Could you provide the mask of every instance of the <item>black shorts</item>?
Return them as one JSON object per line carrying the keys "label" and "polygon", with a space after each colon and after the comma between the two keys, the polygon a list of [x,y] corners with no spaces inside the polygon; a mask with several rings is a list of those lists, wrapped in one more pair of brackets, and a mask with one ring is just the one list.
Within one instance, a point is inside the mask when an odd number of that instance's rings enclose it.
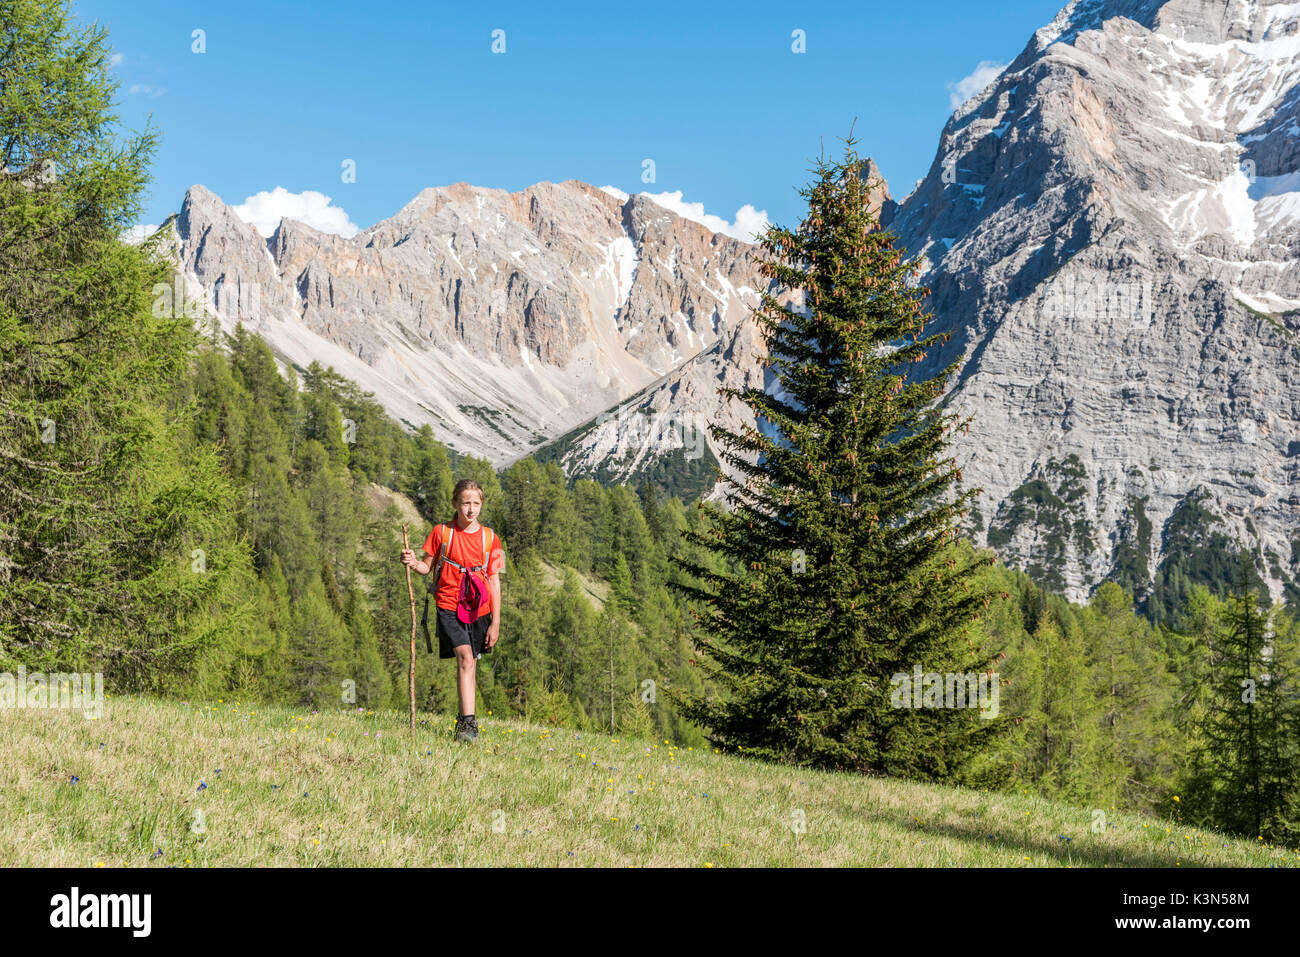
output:
{"label": "black shorts", "polygon": [[492,613],[482,615],[474,622],[467,624],[460,621],[456,610],[450,610],[437,607],[436,630],[439,643],[439,657],[443,659],[455,657],[454,647],[469,644],[476,659],[486,652],[490,653],[491,649],[485,647],[485,638],[492,621]]}

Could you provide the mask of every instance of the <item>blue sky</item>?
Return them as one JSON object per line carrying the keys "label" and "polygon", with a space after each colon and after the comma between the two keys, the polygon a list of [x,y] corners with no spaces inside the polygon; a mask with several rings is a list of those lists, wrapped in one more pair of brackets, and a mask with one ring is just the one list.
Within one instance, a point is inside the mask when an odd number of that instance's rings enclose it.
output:
{"label": "blue sky", "polygon": [[[312,3],[168,0],[74,0],[75,16],[106,25],[118,56],[119,116],[127,129],[140,129],[149,117],[162,135],[142,222],[156,224],[179,207],[188,186],[201,182],[231,204],[280,188],[244,209],[249,219],[302,210],[301,218],[345,234],[391,216],[423,188],[459,182],[516,191],[538,181],[574,178],[631,192],[673,193],[730,222],[747,204],[781,225],[797,225],[806,206],[798,193],[824,140],[828,156],[838,156],[853,118],[859,153],[874,156],[899,198],[929,169],[957,85],[986,63],[1005,64],[1020,53],[1034,30],[1050,21],[1065,0],[1000,0],[995,6],[947,0],[931,3],[637,3],[482,4],[320,0]],[[806,53],[792,52],[794,30],[804,30]],[[505,53],[493,53],[493,30],[504,31]],[[654,160],[655,182],[643,182],[644,160]],[[194,30],[203,30],[204,53],[194,53]],[[355,183],[342,179],[347,160],[355,162]]]}

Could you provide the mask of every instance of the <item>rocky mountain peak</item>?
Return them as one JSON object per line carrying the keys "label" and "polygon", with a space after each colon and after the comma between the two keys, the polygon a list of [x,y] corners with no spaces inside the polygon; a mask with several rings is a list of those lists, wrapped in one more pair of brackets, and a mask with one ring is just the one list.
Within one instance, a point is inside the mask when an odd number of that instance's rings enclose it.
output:
{"label": "rocky mountain peak", "polygon": [[985,488],[990,509],[977,517],[989,542],[1013,563],[1036,569],[1073,598],[1084,598],[1130,550],[1140,557],[1137,591],[1151,585],[1175,544],[1141,528],[1166,526],[1193,503],[1229,532],[1273,555],[1275,595],[1287,574],[1300,507],[1296,452],[1300,300],[1300,166],[1295,133],[1300,73],[1300,5],[1237,0],[1079,1],[1067,6],[986,89],[954,113],[943,131],[931,170],[911,196],[886,214],[904,246],[924,259],[937,325],[953,334],[949,347],[933,351],[922,375],[957,360],[963,368],[947,402],[976,416],[964,454],[964,474]]}
{"label": "rocky mountain peak", "polygon": [[412,427],[427,422],[453,447],[506,464],[547,439],[564,432],[734,335],[747,321],[762,281],[748,244],[712,232],[640,195],[623,200],[578,180],[538,183],[516,193],[459,183],[423,190],[390,218],[346,239],[285,218],[268,241],[202,185],[187,191],[171,248],[189,289],[207,300],[228,330],[241,321],[266,338],[281,361],[303,367],[315,359],[354,379]]}
{"label": "rocky mountain peak", "polygon": [[[985,490],[967,532],[1056,592],[1081,601],[1109,577],[1142,595],[1195,579],[1208,553],[1234,537],[1257,550],[1275,596],[1300,589],[1300,3],[1250,0],[1075,0],[1033,36],[1013,63],[947,120],[928,173],[905,199],[894,202],[872,159],[862,162],[866,177],[883,181],[871,200],[903,248],[922,259],[934,331],[952,335],[914,374],[925,377],[956,361],[960,369],[944,401],[951,412],[974,420],[953,448],[965,483]],[[750,313],[764,287],[751,246],[684,219],[648,199],[569,180],[538,183],[515,193],[460,183],[423,190],[395,215],[346,240],[285,221],[269,245],[205,189],[192,188],[176,222],[175,253],[189,284],[218,293],[288,362],[333,364],[412,426],[429,421],[440,439],[503,465],[546,442],[568,471],[620,482],[675,469],[709,492],[716,452],[707,425],[755,426],[745,407],[719,399],[718,386],[775,388],[758,363],[764,348]]]}

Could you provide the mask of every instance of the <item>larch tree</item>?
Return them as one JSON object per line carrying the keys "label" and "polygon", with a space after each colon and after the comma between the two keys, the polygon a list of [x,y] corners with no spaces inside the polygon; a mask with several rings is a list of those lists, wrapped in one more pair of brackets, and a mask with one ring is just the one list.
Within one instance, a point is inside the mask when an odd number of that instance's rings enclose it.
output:
{"label": "larch tree", "polygon": [[5,41],[0,46],[0,657],[49,670],[72,667],[101,670],[116,689],[175,689],[192,674],[225,675],[234,643],[247,633],[255,606],[250,557],[234,526],[235,488],[223,472],[216,448],[192,445],[194,403],[177,403],[178,383],[191,375],[198,334],[187,316],[154,311],[153,289],[171,282],[171,270],[150,241],[134,246],[121,237],[137,217],[157,136],[149,131],[118,140],[107,34],[102,27],[74,25],[64,0],[7,0],[0,5]]}

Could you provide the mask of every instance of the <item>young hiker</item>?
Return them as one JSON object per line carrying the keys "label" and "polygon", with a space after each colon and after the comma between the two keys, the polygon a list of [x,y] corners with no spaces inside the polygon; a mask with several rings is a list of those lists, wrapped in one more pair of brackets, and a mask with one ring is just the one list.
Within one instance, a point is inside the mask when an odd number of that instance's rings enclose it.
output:
{"label": "young hiker", "polygon": [[434,527],[422,547],[429,560],[418,561],[413,550],[403,549],[400,560],[422,576],[441,565],[428,590],[435,598],[436,624],[441,658],[457,658],[459,709],[455,735],[462,740],[474,740],[479,733],[474,712],[477,658],[496,644],[499,636],[500,590],[499,574],[505,564],[501,542],[492,529],[479,525],[476,519],[482,508],[482,489],[477,482],[467,478],[458,482],[453,490],[454,520]]}

